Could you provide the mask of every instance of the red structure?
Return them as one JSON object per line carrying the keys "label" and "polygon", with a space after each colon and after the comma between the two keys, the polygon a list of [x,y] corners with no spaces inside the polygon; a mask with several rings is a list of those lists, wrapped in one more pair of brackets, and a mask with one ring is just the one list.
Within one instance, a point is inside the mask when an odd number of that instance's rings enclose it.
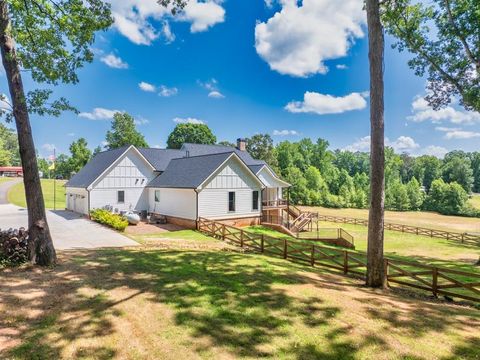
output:
{"label": "red structure", "polygon": [[0,167],[0,176],[11,177],[22,177],[23,175],[23,171],[22,167],[14,167],[10,166],[12,167]]}

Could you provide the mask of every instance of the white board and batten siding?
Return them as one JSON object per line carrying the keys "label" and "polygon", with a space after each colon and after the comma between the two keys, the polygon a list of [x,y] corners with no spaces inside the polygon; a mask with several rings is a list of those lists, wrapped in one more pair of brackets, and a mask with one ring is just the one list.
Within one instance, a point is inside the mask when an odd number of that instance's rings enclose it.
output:
{"label": "white board and batten siding", "polygon": [[67,210],[70,210],[74,212],[86,215],[88,214],[88,191],[83,188],[73,188],[69,187],[71,188],[66,188],[66,206]]}
{"label": "white board and batten siding", "polygon": [[[144,188],[155,176],[155,175],[148,163],[133,150],[131,150],[121,157],[109,171],[94,182],[90,191],[90,209],[102,208],[108,205],[119,211],[128,210],[133,210],[140,211],[148,209],[148,190]],[[118,200],[118,191],[124,191],[124,202],[119,204]]]}
{"label": "white board and batten siding", "polygon": [[[198,198],[198,216],[210,219],[220,219],[250,217],[256,217],[261,215],[260,202],[257,210],[253,210],[253,191],[261,192],[262,188],[258,180],[241,165],[238,161],[231,158],[227,163],[223,165],[199,191]],[[235,212],[229,212],[229,192],[235,192]]]}
{"label": "white board and batten siding", "polygon": [[[149,212],[159,214],[191,220],[196,220],[196,193],[194,189],[163,188],[159,189],[151,188],[149,189]],[[155,200],[155,191],[158,191],[159,198],[157,203]]]}

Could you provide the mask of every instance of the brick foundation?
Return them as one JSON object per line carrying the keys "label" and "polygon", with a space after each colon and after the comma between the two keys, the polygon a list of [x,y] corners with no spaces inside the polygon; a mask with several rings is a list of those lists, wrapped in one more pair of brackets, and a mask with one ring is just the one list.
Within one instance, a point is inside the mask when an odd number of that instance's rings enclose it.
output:
{"label": "brick foundation", "polygon": [[195,220],[180,218],[179,217],[165,216],[167,220],[167,223],[173,224],[184,228],[191,229],[196,229],[196,222]]}
{"label": "brick foundation", "polygon": [[236,227],[244,227],[256,225],[260,225],[261,221],[261,217],[248,217],[246,218],[223,219],[218,219],[214,220],[224,224]]}

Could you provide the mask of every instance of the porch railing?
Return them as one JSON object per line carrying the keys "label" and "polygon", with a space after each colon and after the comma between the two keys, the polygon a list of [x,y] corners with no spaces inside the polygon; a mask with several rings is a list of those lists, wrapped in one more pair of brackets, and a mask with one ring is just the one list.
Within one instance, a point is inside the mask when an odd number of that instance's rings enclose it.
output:
{"label": "porch railing", "polygon": [[275,200],[266,200],[262,201],[263,208],[264,207],[276,207],[287,206],[288,204],[287,200],[282,199],[279,199]]}

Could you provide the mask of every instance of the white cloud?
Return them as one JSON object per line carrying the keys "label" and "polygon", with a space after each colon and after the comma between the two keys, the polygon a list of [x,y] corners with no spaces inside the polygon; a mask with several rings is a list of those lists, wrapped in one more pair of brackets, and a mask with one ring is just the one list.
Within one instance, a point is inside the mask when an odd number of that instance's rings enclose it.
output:
{"label": "white cloud", "polygon": [[199,124],[204,124],[206,123],[202,120],[195,118],[187,117],[189,118],[183,118],[177,117],[173,119],[174,122],[178,124],[178,123],[182,123]]}
{"label": "white cloud", "polygon": [[165,39],[165,41],[168,45],[169,44],[175,41],[176,36],[175,35],[172,31],[170,27],[170,25],[168,21],[164,21],[162,27],[162,33]]}
{"label": "white cloud", "polygon": [[100,60],[108,66],[112,68],[121,69],[126,69],[128,68],[128,64],[123,61],[120,57],[118,57],[112,53],[109,54],[100,58]]}
{"label": "white cloud", "polygon": [[[408,136],[401,136],[392,142],[389,138],[385,138],[385,145],[393,148],[397,152],[411,152],[416,149],[417,149],[421,146],[416,143],[414,139]],[[371,136],[366,136],[361,138],[352,144],[348,146],[343,149],[344,150],[355,152],[361,151],[362,152],[369,152],[370,148]]]}
{"label": "white cloud", "polygon": [[272,134],[275,136],[295,136],[300,134],[298,132],[294,130],[289,130],[286,129],[282,130],[274,130]]}
{"label": "white cloud", "polygon": [[327,114],[336,114],[348,111],[364,109],[367,105],[364,95],[355,92],[343,97],[336,97],[331,95],[312,92],[305,92],[303,101],[292,101],[285,106],[286,110],[293,113],[315,113],[320,115]]}
{"label": "white cloud", "polygon": [[438,146],[432,145],[431,145],[421,150],[421,155],[426,155],[435,156],[439,158],[443,158],[448,151],[446,148]]}
{"label": "white cloud", "polygon": [[480,113],[476,112],[459,110],[455,109],[452,105],[438,110],[435,110],[431,108],[423,97],[417,96],[412,103],[412,115],[407,118],[410,120],[416,122],[421,122],[430,121],[433,123],[441,123],[445,121],[455,124],[469,124],[480,123]]}
{"label": "white cloud", "polygon": [[436,127],[435,130],[442,132],[446,133],[445,134],[444,138],[448,140],[455,139],[469,139],[476,138],[480,137],[480,132],[470,131],[466,131],[461,128],[443,127]]}
{"label": "white cloud", "polygon": [[282,74],[303,77],[318,73],[325,74],[328,70],[324,61],[345,57],[356,39],[365,36],[362,28],[365,23],[366,17],[363,8],[363,0],[344,0],[340,1],[322,0],[304,0],[299,7],[298,0],[282,0],[282,9],[266,22],[257,23],[255,30],[255,44],[256,50],[260,57],[266,61],[272,69]]}
{"label": "white cloud", "polygon": [[9,98],[6,94],[2,93],[0,93],[0,110],[12,110],[12,107],[11,102]]}
{"label": "white cloud", "polygon": [[211,91],[208,95],[208,97],[213,98],[219,99],[224,98],[226,97],[221,93],[218,91]]}
{"label": "white cloud", "polygon": [[109,144],[109,142],[104,140],[104,141],[101,142],[101,146],[103,147],[107,147]]}
{"label": "white cloud", "polygon": [[420,147],[420,145],[416,143],[414,139],[408,136],[400,136],[398,139],[392,142],[387,138],[386,141],[386,145],[391,147],[397,152],[409,152]]}
{"label": "white cloud", "polygon": [[348,69],[348,66],[344,64],[337,64],[336,67],[337,69],[342,70]]}
{"label": "white cloud", "polygon": [[135,126],[136,125],[144,125],[149,123],[150,121],[147,119],[141,116],[136,116],[134,119]]}
{"label": "white cloud", "polygon": [[176,95],[178,93],[178,89],[176,87],[172,87],[170,88],[166,86],[162,85],[163,86],[160,86],[159,96],[166,97],[168,97]]}
{"label": "white cloud", "polygon": [[78,117],[81,117],[86,118],[92,120],[108,120],[113,118],[114,114],[122,111],[102,108],[94,108],[92,112],[81,112]]}
{"label": "white cloud", "polygon": [[354,152],[365,151],[369,151],[370,149],[370,142],[371,137],[370,136],[366,136],[359,139],[352,144],[347,146],[343,150]]}
{"label": "white cloud", "polygon": [[190,31],[193,33],[205,31],[216,24],[224,22],[225,16],[225,9],[220,5],[221,1],[212,1],[200,2],[196,0],[190,0],[184,8],[184,13],[180,18],[191,23]]}
{"label": "white cloud", "polygon": [[149,83],[143,81],[138,84],[140,89],[143,91],[148,92],[155,92],[156,88],[155,86]]}
{"label": "white cloud", "polygon": [[[163,7],[153,0],[109,0],[112,7],[112,14],[115,21],[114,26],[118,31],[132,42],[139,45],[149,45],[161,36],[163,36],[166,42],[170,43],[175,40],[175,36],[171,30],[168,21],[172,20],[170,9]],[[216,24],[224,21],[225,13],[220,0],[208,0],[206,1],[190,0],[182,13],[173,18],[173,21],[185,21],[191,23],[191,32],[197,32],[204,31]],[[157,25],[160,29],[156,29]]]}
{"label": "white cloud", "polygon": [[49,153],[52,153],[56,148],[54,144],[53,144],[46,143],[42,145],[42,149]]}
{"label": "white cloud", "polygon": [[66,135],[70,137],[71,137],[75,136],[75,133],[71,132]]}

